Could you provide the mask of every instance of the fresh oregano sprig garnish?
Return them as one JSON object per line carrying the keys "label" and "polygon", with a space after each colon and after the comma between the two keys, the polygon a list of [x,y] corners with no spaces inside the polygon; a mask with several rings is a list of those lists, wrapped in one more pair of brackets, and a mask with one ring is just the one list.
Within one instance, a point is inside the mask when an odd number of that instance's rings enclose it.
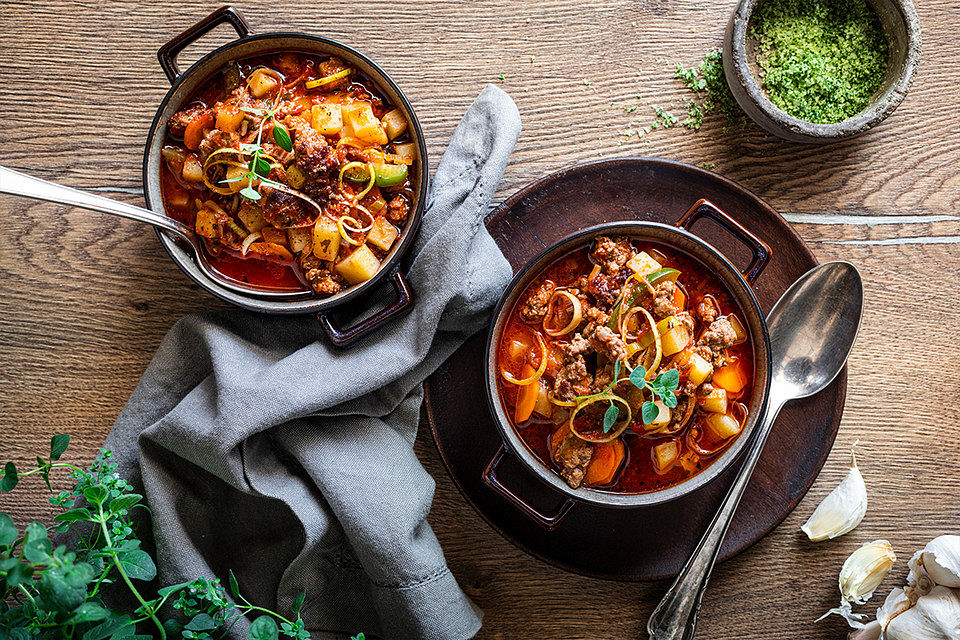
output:
{"label": "fresh oregano sprig garnish", "polygon": [[239,192],[242,197],[255,201],[259,200],[262,196],[253,186],[254,181],[258,180],[262,183],[277,185],[278,183],[268,178],[271,168],[270,162],[264,157],[265,151],[261,145],[264,126],[269,120],[274,119],[273,137],[278,146],[288,152],[292,151],[293,147],[289,133],[284,126],[275,120],[275,115],[279,109],[278,105],[271,109],[266,109],[254,107],[241,107],[241,110],[249,114],[261,117],[255,143],[240,144],[240,149],[242,153],[250,155],[250,160],[247,165],[247,170],[244,174],[228,179],[222,180],[223,183],[246,182],[247,186]]}
{"label": "fresh oregano sprig garnish", "polygon": [[[252,640],[277,640],[281,635],[295,640],[309,640],[301,614],[305,594],[296,597],[289,617],[253,604],[243,597],[234,574],[229,572],[229,596],[219,580],[203,578],[161,588],[153,595],[145,587],[158,573],[153,558],[140,546],[130,514],[133,509],[145,508],[142,495],[131,492],[132,486],[116,473],[117,465],[110,452],[103,449],[88,469],[59,461],[69,444],[69,435],[57,435],[51,440],[50,461],[37,457],[38,467],[21,474],[13,462],[6,462],[0,482],[0,492],[14,490],[21,478],[39,473],[50,487],[50,473],[55,469],[65,469],[75,482],[71,490],[51,496],[50,503],[62,509],[53,528],[32,521],[21,535],[10,515],[0,512],[0,639],[142,640],[176,638],[199,640],[223,638],[241,618],[253,614],[248,636]],[[110,609],[101,596],[103,589],[126,589],[137,603],[131,610]],[[72,550],[65,545],[54,547],[49,534],[71,532]],[[352,640],[364,640],[361,633]]]}
{"label": "fresh oregano sprig garnish", "polygon": [[[575,398],[579,401],[610,394],[615,387],[621,383],[628,381],[640,390],[649,390],[654,397],[658,398],[669,408],[675,408],[678,402],[675,393],[679,385],[679,371],[675,369],[669,369],[660,373],[651,381],[646,380],[647,370],[641,365],[633,369],[628,377],[620,379],[621,365],[621,359],[615,360],[613,380],[600,392]],[[603,418],[603,429],[606,434],[610,432],[620,415],[620,409],[616,402],[611,400]],[[648,400],[641,405],[641,418],[644,424],[651,424],[659,414],[659,410],[654,401]]]}

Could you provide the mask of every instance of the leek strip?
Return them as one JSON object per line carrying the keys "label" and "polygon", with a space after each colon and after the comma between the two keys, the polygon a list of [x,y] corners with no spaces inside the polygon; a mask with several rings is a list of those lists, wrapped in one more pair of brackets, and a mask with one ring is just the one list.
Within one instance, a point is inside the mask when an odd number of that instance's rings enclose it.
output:
{"label": "leek strip", "polygon": [[[619,437],[626,429],[632,421],[632,410],[629,404],[624,398],[612,393],[603,393],[591,397],[578,404],[571,414],[568,420],[568,424],[571,431],[574,435],[588,442],[597,444],[602,443],[609,442]],[[598,436],[588,435],[578,432],[575,427],[575,419],[578,413],[585,407],[600,401],[616,402],[626,408],[626,417],[620,421],[618,426],[609,433],[602,433]]]}
{"label": "leek strip", "polygon": [[511,373],[505,369],[501,368],[501,374],[506,381],[519,386],[525,386],[537,382],[546,370],[547,362],[547,348],[545,343],[538,331],[534,333],[541,348],[541,353],[540,364],[536,372],[530,377],[522,379],[517,379]]}

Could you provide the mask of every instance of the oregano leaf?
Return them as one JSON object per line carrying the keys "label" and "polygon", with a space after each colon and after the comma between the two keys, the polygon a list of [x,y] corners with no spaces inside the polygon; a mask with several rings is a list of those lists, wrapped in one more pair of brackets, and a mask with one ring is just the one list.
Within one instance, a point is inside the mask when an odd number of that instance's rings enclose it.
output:
{"label": "oregano leaf", "polygon": [[611,401],[609,406],[604,415],[603,422],[603,430],[606,434],[610,432],[619,415],[619,408],[615,402]]}
{"label": "oregano leaf", "polygon": [[57,461],[67,449],[70,441],[70,435],[66,434],[57,434],[51,438],[51,450],[50,457],[52,461]]}
{"label": "oregano leaf", "polygon": [[42,563],[48,560],[52,551],[52,544],[48,538],[47,528],[38,522],[32,522],[26,526],[23,548],[24,557],[30,562],[35,564]]}
{"label": "oregano leaf", "polygon": [[305,592],[301,592],[295,599],[293,603],[292,610],[295,615],[299,615],[301,609],[305,598]]}
{"label": "oregano leaf", "polygon": [[201,612],[192,618],[184,627],[184,629],[195,631],[204,631],[214,629],[217,627],[217,623],[209,614]]}
{"label": "oregano leaf", "polygon": [[11,460],[4,465],[4,474],[2,478],[0,478],[0,492],[8,492],[13,490],[18,482],[18,473],[15,465]]}
{"label": "oregano leaf", "polygon": [[142,550],[136,549],[122,554],[119,558],[121,564],[124,570],[130,578],[146,581],[153,580],[156,576],[156,566],[149,554]]}
{"label": "oregano leaf", "polygon": [[93,521],[93,514],[87,508],[77,508],[62,513],[55,516],[54,520],[60,522]]}
{"label": "oregano leaf", "polygon": [[125,509],[129,509],[141,501],[143,496],[133,493],[121,495],[111,501],[109,507],[111,513],[115,514]]}
{"label": "oregano leaf", "polygon": [[639,365],[630,373],[630,382],[636,387],[641,389],[645,388],[646,384],[645,375],[646,377],[646,371],[645,366]]}
{"label": "oregano leaf", "polygon": [[239,587],[238,582],[232,570],[229,570],[228,577],[229,587],[231,595],[235,598],[239,598]]}
{"label": "oregano leaf", "polygon": [[678,400],[676,395],[670,391],[665,391],[661,396],[662,400],[667,407],[672,409],[676,407],[678,403]]}
{"label": "oregano leaf", "polygon": [[248,634],[249,640],[277,640],[279,633],[278,626],[272,617],[267,615],[262,615],[254,620],[249,629]]}
{"label": "oregano leaf", "polygon": [[7,546],[14,542],[18,536],[18,531],[12,518],[7,513],[0,513],[0,546]]}
{"label": "oregano leaf", "polygon": [[92,505],[99,506],[103,504],[108,495],[108,490],[102,485],[95,485],[85,488],[83,491],[83,495]]}
{"label": "oregano leaf", "polygon": [[676,369],[670,369],[664,372],[663,372],[656,377],[654,383],[664,388],[669,391],[674,391],[678,388],[679,380],[679,371]]}
{"label": "oregano leaf", "polygon": [[644,424],[651,424],[656,419],[659,414],[659,409],[654,402],[649,401],[645,401],[641,408],[641,416]]}
{"label": "oregano leaf", "polygon": [[291,152],[293,148],[290,136],[285,127],[279,124],[275,124],[273,130],[273,137],[277,144],[283,149],[288,152]]}
{"label": "oregano leaf", "polygon": [[255,201],[261,199],[261,194],[251,187],[249,186],[240,191],[241,195],[246,198]]}

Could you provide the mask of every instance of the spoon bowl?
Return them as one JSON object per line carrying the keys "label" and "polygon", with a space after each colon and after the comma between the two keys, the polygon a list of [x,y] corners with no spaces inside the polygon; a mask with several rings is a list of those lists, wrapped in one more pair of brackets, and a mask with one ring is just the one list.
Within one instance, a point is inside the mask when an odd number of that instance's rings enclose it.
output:
{"label": "spoon bowl", "polygon": [[842,370],[855,342],[862,318],[863,288],[859,272],[851,263],[831,262],[813,268],[796,281],[780,298],[767,317],[772,371],[769,400],[765,414],[746,453],[745,460],[717,513],[687,563],[648,620],[647,630],[651,640],[693,640],[702,600],[721,545],[778,414],[785,402],[815,394],[829,385]]}
{"label": "spoon bowl", "polygon": [[831,262],[816,267],[795,283],[781,298],[768,315],[767,320],[771,343],[771,360],[774,366],[772,382],[775,388],[789,398],[800,398],[812,395],[823,389],[838,375],[852,348],[859,329],[863,302],[862,281],[856,268],[848,262]]}

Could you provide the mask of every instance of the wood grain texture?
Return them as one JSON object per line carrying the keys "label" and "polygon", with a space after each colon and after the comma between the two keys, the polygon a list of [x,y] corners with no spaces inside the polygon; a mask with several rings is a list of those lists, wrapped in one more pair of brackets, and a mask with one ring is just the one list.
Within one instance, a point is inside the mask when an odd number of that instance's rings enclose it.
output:
{"label": "wood grain texture", "polygon": [[[749,187],[794,222],[819,259],[849,258],[864,274],[867,301],[862,336],[851,360],[847,408],[834,451],[810,494],[773,534],[717,571],[706,598],[699,638],[840,638],[844,627],[837,621],[811,622],[837,600],[835,576],[845,556],[862,542],[886,536],[901,558],[879,595],[904,578],[908,555],[932,536],[960,529],[960,476],[956,443],[960,426],[960,287],[960,132],[955,125],[956,85],[960,78],[959,7],[950,0],[920,0],[924,53],[915,83],[904,103],[885,123],[860,138],[821,148],[784,143],[750,125],[730,129],[712,117],[698,134],[675,129],[653,133],[641,140],[618,133],[649,121],[655,104],[680,112],[687,92],[671,77],[673,63],[695,64],[721,37],[733,0],[542,0],[305,2],[294,3],[240,2],[256,31],[298,30],[322,34],[362,48],[394,76],[418,110],[434,159],[439,158],[459,117],[485,83],[497,82],[517,100],[525,127],[497,197],[560,167],[599,157],[648,154],[693,163],[716,163],[716,171]],[[85,459],[98,447],[164,334],[182,314],[223,306],[189,282],[168,260],[152,233],[136,224],[91,213],[0,196],[0,459],[30,460],[57,431],[74,433],[74,454]],[[193,3],[18,0],[0,5],[0,164],[139,204],[142,142],[167,84],[154,55],[161,43],[222,3],[208,0]],[[520,553],[486,526],[452,487],[426,430],[416,447],[438,484],[431,521],[464,588],[486,612],[480,639],[533,637],[594,640],[636,638],[666,584],[619,584],[568,575]],[[848,448],[858,438],[872,505],[861,528],[839,540],[815,545],[803,540],[797,527],[845,472]],[[37,482],[0,500],[21,524],[47,515]],[[192,59],[231,37],[224,28],[184,54]]]}

